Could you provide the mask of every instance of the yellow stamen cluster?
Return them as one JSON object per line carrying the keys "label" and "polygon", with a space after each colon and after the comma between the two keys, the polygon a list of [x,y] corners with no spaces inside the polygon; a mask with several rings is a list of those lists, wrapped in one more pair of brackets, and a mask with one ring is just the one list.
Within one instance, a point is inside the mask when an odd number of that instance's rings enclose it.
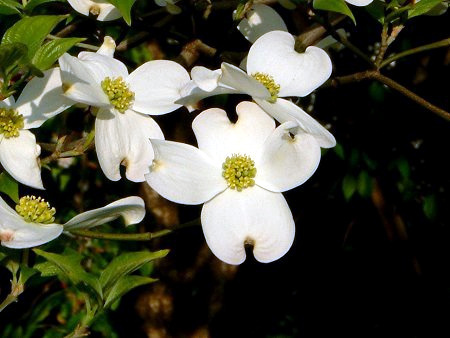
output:
{"label": "yellow stamen cluster", "polygon": [[222,166],[223,170],[222,176],[224,177],[228,184],[231,189],[236,189],[237,191],[241,191],[246,188],[253,186],[255,183],[254,178],[256,175],[256,169],[253,161],[250,157],[245,155],[234,154],[230,157],[227,157],[225,161]]}
{"label": "yellow stamen cluster", "polygon": [[5,138],[17,137],[19,136],[19,132],[24,126],[24,121],[23,116],[16,111],[12,109],[0,108],[0,134],[3,134]]}
{"label": "yellow stamen cluster", "polygon": [[111,77],[106,77],[101,83],[101,87],[108,97],[111,103],[119,112],[124,113],[130,106],[134,100],[134,94],[129,88],[127,84],[122,77],[118,77],[114,79],[109,78]]}
{"label": "yellow stamen cluster", "polygon": [[264,73],[257,72],[252,74],[252,77],[259,82],[265,86],[271,95],[271,97],[268,101],[272,103],[276,102],[280,90],[280,86],[274,81],[273,77],[269,75]]}
{"label": "yellow stamen cluster", "polygon": [[23,217],[25,221],[29,222],[46,224],[51,223],[54,221],[55,208],[51,208],[50,204],[40,197],[30,196],[24,196],[19,200],[19,204],[15,208],[19,215]]}

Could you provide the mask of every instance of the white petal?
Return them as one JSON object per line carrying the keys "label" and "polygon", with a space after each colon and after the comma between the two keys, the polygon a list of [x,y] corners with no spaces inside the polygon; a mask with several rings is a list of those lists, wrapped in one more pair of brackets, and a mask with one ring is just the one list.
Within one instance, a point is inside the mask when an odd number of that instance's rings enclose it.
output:
{"label": "white petal", "polygon": [[219,69],[214,71],[202,66],[197,66],[192,68],[191,75],[192,79],[197,86],[201,89],[205,91],[210,92],[217,88],[219,85],[219,79],[223,72]]}
{"label": "white petal", "polygon": [[0,101],[0,108],[10,108],[8,109],[14,108],[15,104],[15,101],[13,96],[12,95],[2,101]]}
{"label": "white petal", "polygon": [[32,247],[40,245],[50,241],[59,236],[62,231],[62,226],[58,224],[44,224],[28,223],[11,208],[7,204],[0,196],[0,236],[1,244],[6,247],[19,249]]}
{"label": "white petal", "polygon": [[35,77],[26,85],[17,101],[16,107],[17,111],[25,117],[24,124],[25,124],[24,129],[36,128],[40,127],[46,120],[62,112],[75,103],[63,95],[60,68],[53,68],[48,70],[44,71],[44,78]]}
{"label": "white petal", "polygon": [[125,65],[117,59],[97,53],[89,52],[82,52],[78,54],[78,59],[82,61],[83,65],[85,66],[96,82],[100,85],[103,80],[107,77],[114,78],[121,77],[124,81],[128,76],[128,71]]}
{"label": "white petal", "polygon": [[192,146],[186,144],[174,142],[156,140],[152,140],[155,153],[155,159],[150,171],[146,176],[147,183],[162,196],[167,199],[174,202],[184,204],[200,204],[210,199],[228,187],[222,175],[221,163],[215,163],[204,153],[200,150]]}
{"label": "white petal", "polygon": [[[97,16],[97,20],[102,21],[109,21],[117,19],[123,16],[121,14],[119,11],[116,7],[111,4],[105,3],[99,3],[100,10],[100,14]],[[97,0],[97,3],[101,1]]]}
{"label": "white petal", "polygon": [[293,139],[289,134],[289,128],[292,127],[293,122],[288,122],[279,126],[266,141],[263,147],[261,157],[256,159],[255,164],[257,171],[255,179],[256,184],[264,188],[274,192],[283,192],[294,188],[302,184],[311,177],[317,168],[320,161],[321,153],[320,147],[313,136],[304,132],[298,133]]}
{"label": "white petal", "polygon": [[191,81],[188,72],[182,66],[175,62],[166,60],[154,60],[143,64],[130,74],[127,80],[130,86],[130,90],[135,93],[135,100],[132,109],[145,114],[156,115],[168,113],[177,109],[182,106],[174,102],[181,98],[181,91],[184,86]]}
{"label": "white petal", "polygon": [[142,221],[145,216],[145,204],[141,197],[134,196],[129,197],[118,200],[103,207],[82,213],[74,217],[66,223],[64,225],[64,230],[71,230],[83,228],[89,228],[104,224],[123,216],[123,218],[126,225],[136,224]]}
{"label": "white petal", "polygon": [[176,100],[175,103],[185,106],[189,111],[195,110],[198,102],[205,98],[212,96],[226,94],[235,94],[239,92],[229,87],[219,86],[210,92],[200,89],[192,80],[185,84],[185,85],[180,91],[181,95],[180,99]]}
{"label": "white petal", "polygon": [[103,0],[68,0],[69,4],[78,12],[84,15],[89,16],[91,9],[93,13],[94,12],[99,12],[98,17],[97,15],[97,20],[101,21],[105,21],[114,20],[122,16],[121,15],[120,12],[112,5]]}
{"label": "white petal", "polygon": [[254,4],[251,8],[246,14],[245,18],[241,20],[237,27],[239,31],[243,34],[246,39],[253,43],[261,36],[268,32],[276,30],[284,31],[288,31],[286,25],[280,15],[273,9],[269,6],[262,4]]}
{"label": "white petal", "polygon": [[104,38],[104,42],[103,43],[97,51],[96,53],[99,54],[113,58],[114,52],[115,52],[116,44],[113,38],[109,36],[105,36]]}
{"label": "white petal", "polygon": [[65,95],[69,98],[77,102],[98,107],[106,106],[110,105],[109,100],[99,84],[82,61],[66,53],[59,58],[59,62],[61,70],[61,77],[63,84],[63,90]]}
{"label": "white petal", "polygon": [[331,148],[336,145],[336,141],[333,135],[312,117],[295,104],[287,100],[279,98],[274,104],[265,101],[256,99],[255,100],[268,114],[272,116],[281,123],[289,121],[297,122],[302,130],[314,136],[320,147],[325,148]]}
{"label": "white petal", "polygon": [[216,160],[219,163],[223,163],[227,156],[237,153],[242,155],[246,154],[254,160],[259,154],[266,139],[275,130],[275,121],[269,116],[259,107],[254,103],[245,101],[238,104],[236,108],[238,119],[236,123],[232,123],[227,116],[226,111],[216,108],[212,108],[204,111],[195,118],[192,125],[200,149]]}
{"label": "white petal", "polygon": [[164,139],[164,137],[160,128],[154,120],[148,116],[128,110],[124,113],[120,113],[114,110],[101,109],[97,115],[95,126],[95,140],[97,156],[101,167],[106,176],[111,180],[116,181],[120,179],[120,163],[126,166],[126,178],[135,182],[141,182],[145,180],[144,175],[148,172],[154,156],[150,138]]}
{"label": "white petal", "polygon": [[358,6],[365,6],[371,3],[374,0],[344,0],[347,2],[353,5]]}
{"label": "white petal", "polygon": [[88,16],[89,14],[89,10],[92,5],[92,1],[88,0],[67,0],[70,5],[78,12],[84,15]]}
{"label": "white petal", "polygon": [[264,35],[255,42],[250,49],[247,62],[247,70],[248,74],[261,73],[267,74],[273,77],[274,81],[280,86],[280,91],[278,96],[282,97],[287,96],[306,96],[322,84],[330,77],[332,69],[331,61],[327,53],[319,48],[312,46],[308,47],[304,53],[298,53],[294,50],[295,40],[293,36],[289,33],[281,31],[273,31]]}
{"label": "white petal", "polygon": [[203,205],[201,216],[202,228],[208,245],[213,253],[221,260],[229,264],[240,264],[246,259],[244,243],[253,243],[253,255],[258,261],[266,263],[279,259],[287,252],[293,243],[295,232],[295,224],[290,210],[282,194],[270,192],[257,186],[239,191],[228,189]]}
{"label": "white petal", "polygon": [[44,224],[30,223],[23,221],[20,223],[10,223],[7,231],[12,233],[12,236],[10,240],[1,242],[2,245],[9,248],[18,249],[30,248],[44,244],[60,236],[63,230],[62,225],[56,224]]}
{"label": "white petal", "polygon": [[36,144],[35,136],[29,130],[21,130],[18,137],[7,138],[0,136],[0,162],[6,171],[17,181],[28,186],[38,189],[44,189],[42,183],[40,166],[38,160],[40,153],[40,146]]}
{"label": "white petal", "polygon": [[222,74],[220,80],[220,84],[236,89],[239,93],[244,93],[256,98],[269,99],[271,95],[270,94],[266,87],[243,71],[237,67],[227,63],[223,62],[221,66]]}

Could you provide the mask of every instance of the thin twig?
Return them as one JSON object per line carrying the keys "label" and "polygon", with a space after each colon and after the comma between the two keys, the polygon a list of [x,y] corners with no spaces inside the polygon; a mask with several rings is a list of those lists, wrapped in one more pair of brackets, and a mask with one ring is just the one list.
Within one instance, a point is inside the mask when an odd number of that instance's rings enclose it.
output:
{"label": "thin twig", "polygon": [[382,28],[381,37],[380,48],[375,61],[375,64],[378,69],[380,68],[380,65],[383,60],[385,54],[388,47],[388,37],[389,39],[388,32],[388,24],[385,23]]}
{"label": "thin twig", "polygon": [[448,38],[436,42],[421,46],[417,47],[401,52],[390,57],[386,59],[380,64],[380,68],[382,68],[394,61],[404,57],[432,49],[450,46],[450,38]]}
{"label": "thin twig", "polygon": [[377,71],[366,71],[362,72],[356,73],[349,75],[335,78],[331,81],[331,85],[334,86],[356,82],[369,79],[377,80],[378,81],[397,91],[412,100],[446,120],[450,121],[450,113],[438,107],[427,101],[392,79],[388,77],[383,75]]}

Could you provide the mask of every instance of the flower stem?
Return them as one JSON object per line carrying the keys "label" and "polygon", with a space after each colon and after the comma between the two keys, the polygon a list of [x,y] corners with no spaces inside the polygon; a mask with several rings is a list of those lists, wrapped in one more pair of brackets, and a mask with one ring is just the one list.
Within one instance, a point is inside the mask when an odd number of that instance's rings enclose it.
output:
{"label": "flower stem", "polygon": [[448,38],[432,43],[414,48],[410,49],[394,55],[386,59],[380,64],[380,68],[382,68],[394,61],[404,57],[432,49],[450,46],[450,38]]}
{"label": "flower stem", "polygon": [[156,238],[165,236],[172,233],[176,230],[182,229],[187,227],[200,225],[200,219],[195,219],[195,220],[175,226],[171,229],[166,229],[155,232],[149,232],[133,234],[113,233],[103,233],[94,231],[86,230],[76,230],[68,231],[72,234],[78,236],[91,238],[112,240],[125,241],[149,241]]}

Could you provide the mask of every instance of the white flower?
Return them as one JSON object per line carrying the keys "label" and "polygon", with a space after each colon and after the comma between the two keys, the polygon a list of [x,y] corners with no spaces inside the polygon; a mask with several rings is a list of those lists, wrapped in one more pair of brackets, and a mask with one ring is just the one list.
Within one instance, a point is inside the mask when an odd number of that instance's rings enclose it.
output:
{"label": "white flower", "polygon": [[[332,134],[299,107],[281,97],[297,96],[301,97],[309,94],[327,80],[331,74],[332,66],[329,56],[322,49],[312,46],[308,47],[304,53],[299,53],[294,50],[295,38],[289,33],[281,31],[273,31],[263,35],[251,47],[247,59],[246,72],[228,63],[222,63],[221,69],[212,71],[204,67],[193,67],[191,74],[193,80],[201,90],[214,94],[219,89],[248,94],[269,114],[280,122],[293,121],[303,130],[315,136],[320,146],[324,148],[329,148],[335,146],[336,142]],[[188,96],[176,102],[181,103],[189,102],[192,98]]]}
{"label": "white flower", "polygon": [[280,15],[273,9],[269,6],[262,4],[253,4],[252,6],[245,15],[245,16],[240,22],[237,27],[239,31],[243,34],[246,39],[253,43],[260,37],[268,32],[277,30],[282,31],[288,31],[286,25]]}
{"label": "white flower", "polygon": [[347,2],[353,5],[358,6],[366,6],[373,2],[373,0],[344,0]]}
{"label": "white flower", "polygon": [[294,122],[288,122],[275,129],[275,121],[253,102],[241,102],[236,108],[238,119],[235,124],[230,122],[225,111],[216,108],[208,109],[197,116],[192,125],[200,149],[181,143],[158,140],[152,140],[155,151],[155,159],[150,171],[146,176],[147,183],[160,194],[171,201],[184,204],[204,204],[201,216],[202,227],[207,243],[214,254],[223,261],[230,264],[241,264],[245,259],[244,243],[252,244],[255,258],[261,262],[271,262],[283,256],[290,248],[294,239],[295,227],[291,212],[282,193],[304,183],[315,171],[320,160],[320,148],[314,137],[306,133],[299,133],[292,139],[288,131]]}
{"label": "white flower", "polygon": [[181,9],[179,6],[175,5],[179,0],[155,0],[155,2],[158,6],[165,7],[169,13],[175,15],[180,14],[182,10]]}
{"label": "white flower", "polygon": [[96,116],[95,127],[95,142],[97,154],[101,168],[107,177],[111,180],[116,181],[120,179],[120,164],[126,165],[126,176],[129,180],[137,182],[144,181],[144,175],[148,170],[153,158],[153,151],[149,138],[164,139],[163,133],[155,121],[147,115],[158,115],[168,113],[182,106],[173,102],[181,97],[180,91],[190,80],[188,72],[181,66],[173,61],[161,60],[146,62],[129,75],[125,65],[112,57],[114,52],[115,44],[111,38],[107,37],[103,45],[97,53],[89,52],[81,52],[76,58],[65,53],[59,60],[64,92],[67,97],[77,102],[100,108]]}
{"label": "white flower", "polygon": [[117,19],[122,16],[116,7],[107,1],[105,0],[67,0],[70,5],[78,12],[89,17],[89,13],[95,16],[97,20],[102,21],[109,21]]}
{"label": "white flower", "polygon": [[42,199],[31,196],[26,196],[21,198],[15,210],[8,206],[4,200],[0,197],[0,241],[3,246],[10,248],[20,249],[34,247],[48,242],[56,238],[64,231],[68,231],[83,228],[89,228],[107,223],[122,216],[126,225],[139,223],[145,217],[145,208],[143,200],[139,197],[134,196],[121,199],[103,207],[82,213],[74,217],[63,225],[54,223],[54,219],[55,209]]}
{"label": "white flower", "polygon": [[63,96],[59,68],[53,68],[44,72],[44,77],[41,78],[35,77],[27,84],[16,102],[12,96],[3,101],[0,101],[0,163],[9,174],[16,180],[21,183],[37,189],[44,189],[41,178],[41,172],[38,158],[40,154],[40,147],[36,142],[35,135],[28,130],[40,127],[45,121],[68,108],[73,103]]}

